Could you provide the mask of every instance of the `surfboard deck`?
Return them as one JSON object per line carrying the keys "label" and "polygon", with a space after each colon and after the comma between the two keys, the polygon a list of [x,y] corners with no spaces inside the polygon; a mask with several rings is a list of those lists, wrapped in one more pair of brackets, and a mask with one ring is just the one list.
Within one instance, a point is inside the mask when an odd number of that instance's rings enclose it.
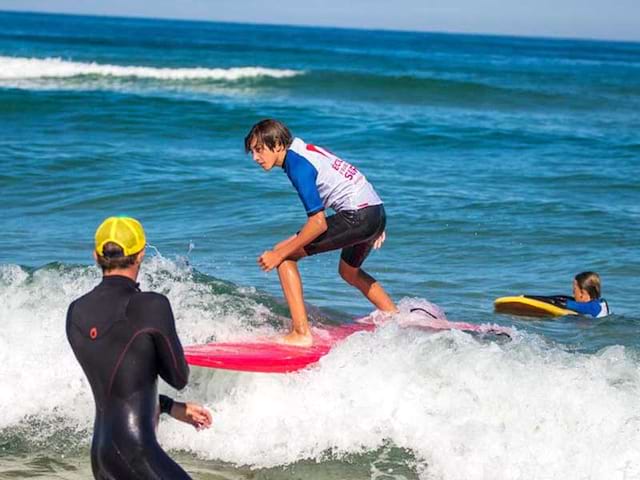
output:
{"label": "surfboard deck", "polygon": [[494,302],[494,307],[496,312],[521,316],[538,317],[576,315],[577,313],[562,307],[562,302],[571,297],[557,296],[543,296],[521,295],[519,296],[510,296],[497,298]]}
{"label": "surfboard deck", "polygon": [[312,328],[315,343],[309,347],[294,346],[277,343],[275,339],[266,339],[249,342],[227,342],[188,346],[184,349],[187,362],[191,365],[205,367],[241,371],[279,373],[288,373],[302,369],[311,364],[315,363],[330,351],[333,346],[341,340],[357,332],[375,330],[375,324],[349,324],[342,326],[332,326],[321,328]]}
{"label": "surfboard deck", "polygon": [[[287,373],[300,370],[319,361],[322,357],[329,353],[336,344],[355,333],[373,331],[379,324],[370,317],[363,317],[352,323],[335,326],[311,327],[315,343],[309,347],[292,346],[276,343],[275,339],[269,338],[246,342],[222,342],[188,346],[184,348],[186,360],[190,365],[208,368],[222,369],[238,371],[272,373]],[[489,325],[478,325],[461,322],[450,322],[443,318],[428,318],[420,319],[421,315],[416,315],[416,318],[401,323],[400,327],[411,327],[431,331],[454,329],[481,334],[504,335],[510,337],[512,333],[510,329]]]}

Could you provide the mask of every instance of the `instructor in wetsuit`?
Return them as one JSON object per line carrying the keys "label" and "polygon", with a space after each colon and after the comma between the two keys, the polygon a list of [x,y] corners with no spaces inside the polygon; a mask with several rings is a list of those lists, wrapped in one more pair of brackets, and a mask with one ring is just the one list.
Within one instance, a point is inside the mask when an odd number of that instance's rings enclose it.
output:
{"label": "instructor in wetsuit", "polygon": [[175,327],[174,319],[168,299],[163,295],[151,292],[141,292],[136,282],[146,243],[144,231],[138,220],[127,217],[109,217],[96,230],[94,257],[103,270],[103,281],[90,292],[70,304],[67,315],[66,329],[68,340],[91,386],[96,406],[96,414],[91,454],[93,476],[99,480],[157,479],[190,479],[189,475],[165,453],[158,443],[155,434],[159,412],[166,413],[199,429],[210,427],[211,416],[208,410],[197,404],[176,402],[166,396],[157,394],[157,380],[159,376],[177,390],[187,385],[189,371]]}

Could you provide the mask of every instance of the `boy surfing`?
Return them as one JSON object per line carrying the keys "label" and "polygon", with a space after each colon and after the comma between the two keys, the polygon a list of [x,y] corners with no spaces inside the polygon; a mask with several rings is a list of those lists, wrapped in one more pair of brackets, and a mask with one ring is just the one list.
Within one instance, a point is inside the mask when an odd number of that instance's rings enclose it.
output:
{"label": "boy surfing", "polygon": [[[362,173],[354,166],[321,147],[305,143],[301,138],[294,138],[288,128],[278,120],[266,119],[254,125],[245,138],[245,149],[266,172],[277,166],[284,170],[298,194],[307,214],[307,221],[298,233],[280,242],[271,250],[265,251],[258,259],[258,263],[265,272],[277,268],[283,292],[291,313],[292,321],[292,331],[282,338],[283,343],[300,346],[311,346],[313,342],[304,303],[302,282],[297,266],[298,260],[310,255],[341,249],[339,273],[346,282],[355,287],[378,309],[385,312],[394,312],[398,310],[379,282],[360,267],[373,248],[380,248],[385,238],[386,217],[383,202]],[[326,217],[325,208],[331,208],[336,214]]]}

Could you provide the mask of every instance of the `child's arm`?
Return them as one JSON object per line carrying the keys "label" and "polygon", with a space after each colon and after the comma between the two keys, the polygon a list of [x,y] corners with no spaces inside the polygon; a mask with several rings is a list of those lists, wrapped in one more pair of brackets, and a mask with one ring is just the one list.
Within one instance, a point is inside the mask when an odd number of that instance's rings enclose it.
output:
{"label": "child's arm", "polygon": [[579,302],[572,300],[568,300],[566,306],[567,309],[571,310],[583,315],[590,315],[596,318],[600,312],[601,308],[599,301]]}
{"label": "child's arm", "polygon": [[299,233],[295,236],[281,243],[273,250],[264,252],[259,259],[258,262],[263,270],[268,271],[278,266],[283,261],[297,252],[327,230],[327,225],[324,211],[320,211],[308,217],[307,221]]}
{"label": "child's arm", "polygon": [[274,250],[282,255],[284,260],[292,254],[310,243],[327,230],[326,216],[324,211],[320,211],[308,217],[307,221],[299,233],[284,244]]}

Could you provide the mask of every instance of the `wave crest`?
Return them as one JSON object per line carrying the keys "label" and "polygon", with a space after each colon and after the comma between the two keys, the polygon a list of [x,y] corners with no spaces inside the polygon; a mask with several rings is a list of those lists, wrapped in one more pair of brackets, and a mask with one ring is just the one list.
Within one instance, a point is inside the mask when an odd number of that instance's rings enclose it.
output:
{"label": "wave crest", "polygon": [[33,58],[0,56],[0,79],[11,80],[49,78],[70,78],[89,75],[122,78],[137,78],[174,81],[197,80],[230,81],[262,77],[279,78],[287,78],[303,74],[299,71],[286,69],[276,69],[254,66],[227,68],[207,68],[203,67],[183,68],[154,67],[144,66],[127,66],[107,64],[68,61],[61,58]]}

